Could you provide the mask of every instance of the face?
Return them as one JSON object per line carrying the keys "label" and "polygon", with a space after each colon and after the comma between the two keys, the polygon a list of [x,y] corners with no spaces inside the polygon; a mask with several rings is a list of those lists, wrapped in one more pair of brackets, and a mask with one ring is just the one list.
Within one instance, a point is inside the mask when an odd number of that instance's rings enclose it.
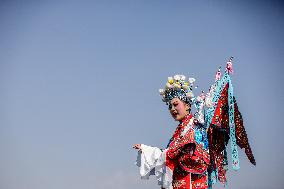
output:
{"label": "face", "polygon": [[181,121],[188,113],[189,115],[190,109],[190,105],[189,105],[178,98],[174,98],[170,101],[169,110],[172,116],[176,121]]}

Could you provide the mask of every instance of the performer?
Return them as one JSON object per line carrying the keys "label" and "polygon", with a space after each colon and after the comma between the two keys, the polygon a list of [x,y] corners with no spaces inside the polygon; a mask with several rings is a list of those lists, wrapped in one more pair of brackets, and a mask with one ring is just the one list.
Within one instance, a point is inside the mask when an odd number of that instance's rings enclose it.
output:
{"label": "performer", "polygon": [[160,185],[164,188],[172,188],[176,189],[191,188],[207,188],[207,173],[206,171],[210,161],[209,156],[208,145],[206,131],[202,125],[190,113],[193,96],[192,90],[195,79],[190,78],[188,83],[185,80],[185,76],[181,75],[177,75],[173,77],[175,78],[169,77],[165,90],[160,90],[161,95],[163,96],[163,100],[168,104],[170,113],[175,120],[180,122],[166,149],[162,150],[141,144],[134,145],[135,148],[140,150],[138,159],[139,163],[141,176],[144,178],[148,178],[152,171],[157,177]]}
{"label": "performer", "polygon": [[[194,78],[189,78],[187,82],[185,75],[176,75],[173,77],[169,77],[165,89],[160,89],[160,93],[164,102],[168,105],[170,113],[174,119],[180,123],[174,133],[167,146],[164,150],[142,144],[136,144],[132,147],[139,150],[136,163],[140,170],[141,179],[148,179],[150,175],[155,175],[161,187],[167,189],[200,189],[211,188],[217,179],[222,183],[226,183],[225,175],[227,168],[227,156],[226,148],[229,138],[231,139],[231,145],[233,166],[234,170],[239,168],[238,153],[236,144],[245,149],[247,155],[251,162],[255,165],[255,161],[250,148],[243,124],[242,118],[233,95],[233,91],[229,74],[233,72],[232,65],[232,57],[227,64],[226,72],[222,78],[220,67],[216,74],[215,79],[215,83],[211,86],[209,91],[206,96],[203,91],[199,96],[195,98],[192,92],[195,80]],[[191,113],[191,105],[195,105],[197,111],[193,116]]]}

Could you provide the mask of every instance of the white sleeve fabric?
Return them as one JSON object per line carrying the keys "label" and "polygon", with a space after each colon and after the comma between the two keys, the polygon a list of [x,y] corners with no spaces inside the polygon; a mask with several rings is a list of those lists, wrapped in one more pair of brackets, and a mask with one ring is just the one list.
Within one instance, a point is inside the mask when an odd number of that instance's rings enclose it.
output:
{"label": "white sleeve fabric", "polygon": [[168,167],[167,168],[165,163],[166,159],[166,150],[162,151],[162,150],[156,147],[146,146],[148,145],[141,144],[141,151],[138,152],[137,161],[136,159],[136,164],[139,168],[140,174],[142,179],[149,179],[150,174],[151,175],[155,175],[158,181],[158,184],[162,186],[163,188],[170,189],[172,188],[172,172]]}

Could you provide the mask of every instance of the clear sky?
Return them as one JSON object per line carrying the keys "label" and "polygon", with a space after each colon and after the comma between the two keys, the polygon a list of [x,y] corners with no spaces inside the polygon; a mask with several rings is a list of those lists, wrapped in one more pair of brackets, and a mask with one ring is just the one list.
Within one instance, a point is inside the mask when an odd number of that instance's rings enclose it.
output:
{"label": "clear sky", "polygon": [[282,189],[284,184],[284,162],[283,139],[284,127],[281,117],[283,113],[283,99],[284,4],[280,1],[210,0],[199,1],[189,0],[172,1],[168,0],[86,1],[0,1],[0,176],[0,189],[127,189],[158,188],[154,178],[147,181],[141,181],[135,164],[136,152],[130,147],[136,142],[164,148],[177,125],[170,116],[158,93],[158,89],[164,87],[167,77],[176,74],[182,74],[196,78],[199,88],[194,91],[198,94],[202,90],[207,90],[214,80],[215,72],[220,65],[224,67],[227,59],[231,56],[235,56],[233,82],[236,97],[243,115],[250,143],[256,159],[257,167],[252,166],[240,150],[241,168],[237,173],[231,169],[228,174],[229,189]]}

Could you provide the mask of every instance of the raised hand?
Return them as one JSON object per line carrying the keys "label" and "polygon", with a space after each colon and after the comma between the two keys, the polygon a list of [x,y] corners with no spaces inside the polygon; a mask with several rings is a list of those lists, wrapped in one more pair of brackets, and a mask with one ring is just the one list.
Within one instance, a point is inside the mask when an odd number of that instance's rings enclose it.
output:
{"label": "raised hand", "polygon": [[141,144],[137,144],[133,145],[133,148],[139,150],[141,150]]}

